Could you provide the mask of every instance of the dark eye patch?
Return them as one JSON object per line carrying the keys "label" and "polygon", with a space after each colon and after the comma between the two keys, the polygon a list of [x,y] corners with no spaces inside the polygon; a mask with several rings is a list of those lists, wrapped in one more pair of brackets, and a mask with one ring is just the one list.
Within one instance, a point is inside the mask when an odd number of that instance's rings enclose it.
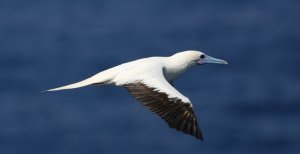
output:
{"label": "dark eye patch", "polygon": [[202,59],[206,58],[205,57],[205,55],[203,54],[199,57]]}

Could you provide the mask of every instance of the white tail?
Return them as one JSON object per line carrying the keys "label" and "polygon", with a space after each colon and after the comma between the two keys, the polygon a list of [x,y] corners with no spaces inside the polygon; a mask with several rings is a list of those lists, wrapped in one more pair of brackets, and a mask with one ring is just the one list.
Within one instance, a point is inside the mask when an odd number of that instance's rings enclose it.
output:
{"label": "white tail", "polygon": [[45,91],[57,91],[62,90],[73,89],[82,87],[92,85],[90,84],[94,84],[93,80],[90,79],[92,78],[88,78],[88,79],[75,83],[68,85],[60,87],[47,90]]}
{"label": "white tail", "polygon": [[117,73],[116,69],[112,68],[99,73],[89,78],[79,82],[64,86],[47,90],[45,91],[57,91],[62,90],[73,89],[87,86],[96,84],[98,85],[105,84],[109,84],[112,79],[114,78]]}

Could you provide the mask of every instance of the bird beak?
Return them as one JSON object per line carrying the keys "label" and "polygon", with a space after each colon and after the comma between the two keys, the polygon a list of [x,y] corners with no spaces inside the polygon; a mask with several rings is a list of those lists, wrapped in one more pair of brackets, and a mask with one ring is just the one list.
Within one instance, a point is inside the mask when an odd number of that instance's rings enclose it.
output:
{"label": "bird beak", "polygon": [[199,64],[209,63],[222,64],[229,64],[224,60],[219,59],[206,55],[204,59],[201,59],[196,62]]}

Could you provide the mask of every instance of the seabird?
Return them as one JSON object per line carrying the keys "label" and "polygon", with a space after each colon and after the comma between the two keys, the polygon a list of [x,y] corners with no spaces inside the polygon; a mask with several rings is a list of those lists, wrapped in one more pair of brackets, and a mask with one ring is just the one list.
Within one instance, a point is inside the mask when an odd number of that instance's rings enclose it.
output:
{"label": "seabird", "polygon": [[174,128],[179,131],[189,134],[203,141],[203,136],[199,128],[192,103],[189,99],[174,88],[173,81],[181,75],[187,70],[197,65],[202,65],[207,63],[228,64],[226,61],[209,56],[203,52],[192,50],[180,52],[168,57],[152,57],[140,59],[122,64],[100,72],[89,78],[79,82],[72,84],[52,89],[46,90],[47,91],[55,91],[71,89],[94,85],[100,86],[101,85],[112,85],[125,87],[133,97],[134,97],[150,110],[158,115],[168,123],[169,127]]}

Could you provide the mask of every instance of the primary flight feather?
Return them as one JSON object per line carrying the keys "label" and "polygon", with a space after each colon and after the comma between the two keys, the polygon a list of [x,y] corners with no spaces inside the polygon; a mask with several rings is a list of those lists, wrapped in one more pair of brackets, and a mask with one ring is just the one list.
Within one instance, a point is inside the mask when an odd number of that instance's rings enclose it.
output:
{"label": "primary flight feather", "polygon": [[78,88],[91,85],[112,85],[125,87],[133,97],[134,97],[146,107],[158,115],[167,122],[170,127],[188,134],[192,135],[201,140],[203,140],[203,136],[199,128],[196,116],[195,115],[193,106],[190,100],[174,88],[172,83],[176,79],[191,67],[208,63],[227,64],[227,62],[223,60],[211,57],[199,51],[190,50],[186,51],[180,52],[168,57],[153,57],[145,58],[125,63],[103,71],[85,80],[72,84],[48,90],[46,91],[54,91]]}

